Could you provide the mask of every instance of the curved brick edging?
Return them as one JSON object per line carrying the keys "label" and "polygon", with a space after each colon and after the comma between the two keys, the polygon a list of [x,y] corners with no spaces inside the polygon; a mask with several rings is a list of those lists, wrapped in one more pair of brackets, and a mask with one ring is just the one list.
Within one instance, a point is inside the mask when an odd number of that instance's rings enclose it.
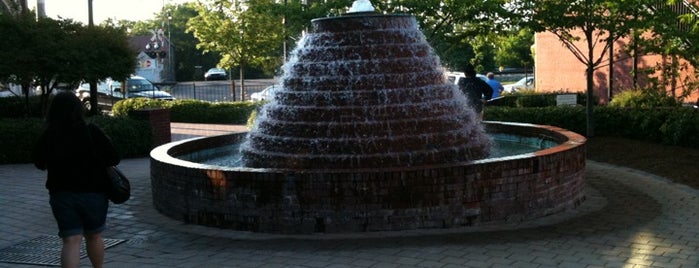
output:
{"label": "curved brick edging", "polygon": [[325,232],[331,233],[404,230],[427,228],[444,228],[523,221],[556,213],[579,205],[584,199],[585,138],[575,133],[555,127],[497,122],[486,122],[489,132],[503,133],[542,137],[559,142],[558,146],[533,153],[464,163],[403,168],[308,171],[298,170],[235,168],[220,167],[189,162],[172,157],[203,149],[234,143],[244,138],[245,134],[232,134],[171,143],[158,147],[151,152],[151,181],[155,208],[164,215],[190,223],[239,230],[274,233],[302,233]]}

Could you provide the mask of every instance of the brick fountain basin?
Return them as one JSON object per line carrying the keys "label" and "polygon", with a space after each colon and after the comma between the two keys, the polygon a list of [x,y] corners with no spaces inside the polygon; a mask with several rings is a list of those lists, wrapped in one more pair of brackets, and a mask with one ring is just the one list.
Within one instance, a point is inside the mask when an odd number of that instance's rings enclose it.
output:
{"label": "brick fountain basin", "polygon": [[194,155],[207,149],[219,148],[242,142],[246,134],[242,133],[193,139],[165,144],[151,151],[151,181],[154,207],[162,214],[186,223],[245,231],[288,234],[372,232],[478,226],[527,221],[578,207],[584,199],[585,137],[557,127],[503,122],[484,122],[488,133],[518,137],[521,142],[552,142],[558,145],[533,152],[457,163],[437,164],[409,167],[316,170],[226,167],[183,160],[181,156]]}

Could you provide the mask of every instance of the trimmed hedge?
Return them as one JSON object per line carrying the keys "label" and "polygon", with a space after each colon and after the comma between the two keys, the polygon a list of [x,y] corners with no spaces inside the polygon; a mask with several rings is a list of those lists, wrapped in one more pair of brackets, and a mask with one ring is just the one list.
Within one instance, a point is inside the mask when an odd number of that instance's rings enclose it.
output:
{"label": "trimmed hedge", "polygon": [[[686,107],[645,109],[637,108],[625,108],[602,106],[596,106],[593,112],[595,136],[614,136],[647,141],[664,144],[699,148],[699,109],[687,108]],[[485,107],[484,112],[484,120],[518,122],[558,126],[584,135],[587,131],[585,107],[577,106],[575,107],[553,107],[531,108],[499,107]]]}
{"label": "trimmed hedge", "polygon": [[[8,118],[31,117],[41,117],[42,113],[41,106],[41,100],[40,96],[30,96],[28,99],[23,96],[17,97],[8,97],[0,98],[0,107],[2,107],[0,110],[0,118]],[[27,107],[27,100],[29,104]]]}
{"label": "trimmed hedge", "polygon": [[525,90],[512,93],[507,93],[500,97],[489,101],[486,105],[490,106],[511,107],[545,107],[556,106],[556,101],[557,95],[566,94],[573,94],[577,95],[577,104],[585,106],[586,100],[586,96],[584,92],[562,92],[540,93],[530,90]]}
{"label": "trimmed hedge", "polygon": [[31,162],[31,156],[32,150],[43,129],[43,123],[44,121],[38,118],[20,118],[16,119],[12,118],[0,118],[0,142],[0,164],[17,163],[27,163]]}
{"label": "trimmed hedge", "polygon": [[171,121],[175,122],[198,123],[235,124],[246,124],[250,114],[259,107],[263,103],[257,102],[209,102],[197,100],[183,100],[167,101],[142,98],[135,98],[118,101],[114,106],[112,111],[115,116],[128,116],[129,112],[147,108],[169,108]]}
{"label": "trimmed hedge", "polygon": [[[152,148],[151,133],[149,122],[123,117],[94,116],[87,118],[88,122],[92,122],[101,127],[104,131],[112,140],[118,152],[122,158],[135,157],[139,157],[147,155]],[[0,132],[0,152],[0,164],[19,163],[27,163],[31,162],[31,154],[37,140],[44,128],[44,121],[39,118],[17,118],[13,119],[5,118],[0,118],[0,128],[4,130]]]}

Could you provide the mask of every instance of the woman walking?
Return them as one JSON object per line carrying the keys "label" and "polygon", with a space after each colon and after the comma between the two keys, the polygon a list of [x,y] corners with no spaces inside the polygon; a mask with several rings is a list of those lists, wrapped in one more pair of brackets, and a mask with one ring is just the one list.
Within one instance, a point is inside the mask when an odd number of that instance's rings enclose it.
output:
{"label": "woman walking", "polygon": [[101,234],[105,228],[108,205],[107,193],[108,184],[105,165],[117,165],[121,161],[110,140],[97,125],[85,123],[83,104],[72,92],[63,92],[54,96],[48,110],[45,129],[37,142],[33,155],[34,164],[38,169],[47,170],[46,186],[50,196],[50,205],[59,230],[58,235],[62,238],[61,267],[78,267],[80,260],[80,248],[83,236],[85,238],[87,254],[93,267],[102,267],[104,260],[104,243]]}

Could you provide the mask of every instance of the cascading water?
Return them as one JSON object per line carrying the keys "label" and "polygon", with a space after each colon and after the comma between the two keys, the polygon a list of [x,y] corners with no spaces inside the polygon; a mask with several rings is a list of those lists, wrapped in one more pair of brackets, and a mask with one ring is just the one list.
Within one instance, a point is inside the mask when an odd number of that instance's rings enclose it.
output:
{"label": "cascading water", "polygon": [[243,166],[259,168],[328,169],[390,167],[402,167],[459,162],[482,158],[488,155],[490,141],[474,112],[467,106],[465,97],[454,85],[447,82],[439,59],[418,29],[415,19],[407,15],[383,15],[365,12],[358,0],[353,7],[358,6],[361,12],[351,13],[338,17],[316,19],[312,21],[313,30],[300,41],[289,62],[284,65],[285,74],[282,78],[282,88],[276,91],[272,100],[261,109],[255,126],[241,147]]}

